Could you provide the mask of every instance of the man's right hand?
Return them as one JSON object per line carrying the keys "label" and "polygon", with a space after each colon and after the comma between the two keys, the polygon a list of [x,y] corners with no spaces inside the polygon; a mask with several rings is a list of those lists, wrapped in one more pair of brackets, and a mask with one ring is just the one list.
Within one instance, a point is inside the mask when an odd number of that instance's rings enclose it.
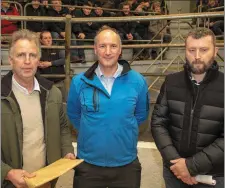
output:
{"label": "man's right hand", "polygon": [[60,32],[61,37],[65,38],[65,32]]}
{"label": "man's right hand", "polygon": [[189,185],[193,185],[198,183],[195,179],[195,177],[191,177],[191,176],[188,170],[186,165],[185,160],[184,158],[181,158],[173,160],[169,161],[173,164],[170,168],[170,169],[178,179],[180,179],[185,183]]}
{"label": "man's right hand", "polygon": [[48,68],[48,67],[52,66],[52,62],[46,61],[40,61],[38,67],[44,69],[44,68]]}
{"label": "man's right hand", "polygon": [[83,33],[79,33],[78,36],[78,38],[83,39],[85,38],[85,34]]}
{"label": "man's right hand", "polygon": [[24,170],[20,169],[11,169],[8,173],[5,179],[11,181],[11,182],[15,187],[20,188],[27,188],[27,185],[24,179],[24,177],[31,178],[36,176],[36,174],[34,173],[29,173]]}

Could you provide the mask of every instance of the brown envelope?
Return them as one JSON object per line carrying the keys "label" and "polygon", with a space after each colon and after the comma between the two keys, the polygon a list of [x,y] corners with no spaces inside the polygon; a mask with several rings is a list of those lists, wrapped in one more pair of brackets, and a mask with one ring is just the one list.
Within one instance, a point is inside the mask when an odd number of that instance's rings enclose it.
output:
{"label": "brown envelope", "polygon": [[[36,174],[36,176],[32,178],[25,178],[25,180],[29,188],[34,188],[38,187],[43,188],[48,188],[50,187],[50,183],[47,183],[54,179],[60,176],[76,166],[83,162],[83,160],[79,159],[72,160],[63,158],[64,159],[60,159],[53,163],[35,172]],[[44,187],[39,187],[42,186]]]}

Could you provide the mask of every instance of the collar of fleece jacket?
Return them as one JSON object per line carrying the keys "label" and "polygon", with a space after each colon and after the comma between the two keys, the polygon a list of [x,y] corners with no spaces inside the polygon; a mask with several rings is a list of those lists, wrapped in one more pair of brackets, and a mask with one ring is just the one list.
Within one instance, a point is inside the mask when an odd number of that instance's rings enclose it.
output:
{"label": "collar of fleece jacket", "polygon": [[[95,74],[95,70],[98,66],[98,61],[96,62],[85,72],[84,76],[87,77],[87,78],[92,80],[93,79]],[[130,64],[126,61],[124,60],[118,60],[118,63],[123,66],[123,70],[121,74],[121,75],[126,73],[131,70]]]}

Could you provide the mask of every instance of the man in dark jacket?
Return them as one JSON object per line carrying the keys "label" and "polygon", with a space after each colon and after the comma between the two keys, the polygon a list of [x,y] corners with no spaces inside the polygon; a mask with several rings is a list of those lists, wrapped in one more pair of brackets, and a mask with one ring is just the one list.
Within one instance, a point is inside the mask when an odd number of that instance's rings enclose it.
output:
{"label": "man in dark jacket", "polygon": [[[217,17],[215,18],[210,18],[210,20],[206,22],[206,26],[207,26],[213,31],[216,36],[221,35],[223,35],[224,31],[224,18],[222,17]],[[202,12],[219,11],[217,10],[212,10],[210,9],[216,8],[220,6],[218,0],[208,0],[208,2],[206,6],[204,6],[203,5]]]}
{"label": "man in dark jacket", "polygon": [[[45,16],[45,11],[43,6],[42,8],[41,4],[40,6],[41,0],[32,0],[32,4],[27,6],[26,11],[26,15],[29,16],[37,16],[37,17],[41,16]],[[39,32],[39,33],[43,30],[45,30],[45,27],[44,22],[40,21],[35,21],[37,22],[27,22],[27,29],[29,29],[31,31],[35,32]]]}
{"label": "man in dark jacket", "polygon": [[[48,16],[55,17],[65,17],[68,13],[69,15],[69,9],[66,7],[62,7],[62,1],[60,0],[51,0],[51,2],[53,5],[48,10]],[[51,29],[52,36],[55,40],[55,38],[61,39],[65,39],[65,34],[66,36],[65,29],[65,23],[63,22],[51,22],[50,21],[49,26]],[[84,53],[80,54],[79,54],[77,49],[71,49],[71,58],[72,60],[77,62],[80,61],[84,61],[85,57],[84,58]],[[77,44],[75,40],[71,40],[71,46],[76,46]],[[71,37],[72,39],[76,39],[76,38],[75,34],[71,31]],[[64,42],[60,44],[64,44]]]}
{"label": "man in dark jacket", "polygon": [[[139,41],[143,39],[139,35],[136,30],[137,22],[119,22],[115,24],[115,28],[119,31],[120,36],[122,40],[129,40],[127,41],[139,40]],[[133,15],[134,14],[130,13],[130,7],[129,3],[125,2],[123,3],[122,3],[121,7],[123,11],[118,13],[117,16],[119,17],[128,16],[126,17],[133,16]],[[141,49],[135,48],[134,49],[135,57],[140,50]],[[135,42],[136,44],[140,44],[140,42]]]}
{"label": "man in dark jacket", "polygon": [[[83,23],[73,23],[72,27],[72,31],[75,33],[77,38],[80,39],[94,39],[95,36],[97,31],[99,28],[99,24],[95,22],[85,22]],[[76,9],[70,13],[74,17],[85,17],[83,18],[91,17],[95,17],[95,15],[92,11],[92,9],[91,9],[93,5],[92,4],[90,1],[86,1],[83,3],[83,7],[85,8],[80,9]],[[87,62],[84,60],[83,62],[82,56],[84,56],[84,49],[78,49],[79,56],[80,56],[82,60],[82,64],[83,63]],[[81,46],[88,43],[90,42],[85,42],[81,40],[76,42],[78,43],[77,44]]]}
{"label": "man in dark jacket", "polygon": [[[40,57],[40,51],[39,40],[36,34],[27,30],[21,30],[13,33],[11,45],[9,49],[9,59],[12,69],[1,81],[1,187],[6,188],[23,187],[27,187],[24,177],[34,177],[32,173],[50,164],[63,157],[71,159],[75,159],[72,146],[70,131],[67,118],[64,112],[61,93],[51,82],[39,76],[36,72]],[[54,183],[50,185],[54,188]]]}
{"label": "man in dark jacket", "polygon": [[[41,53],[41,57],[39,65],[39,72],[42,74],[65,74],[64,66],[65,64],[65,54],[61,51],[56,49],[52,49],[42,48]],[[56,77],[54,78],[48,78],[48,80],[50,80],[54,82],[55,86],[59,88],[61,92],[63,97],[63,101],[66,101],[66,96],[67,96],[65,87],[64,82],[64,78]],[[42,45],[47,46],[52,46],[52,37],[50,32],[48,31],[44,31],[40,33],[40,41]]]}
{"label": "man in dark jacket", "polygon": [[[166,188],[186,188],[197,183],[196,178],[197,175],[208,175],[213,177],[217,181],[216,188],[222,188],[224,183],[224,102],[224,74],[218,71],[218,65],[214,60],[218,50],[215,44],[215,36],[211,30],[203,28],[193,30],[189,33],[185,41],[186,47],[186,63],[183,71],[167,76],[159,94],[153,113],[151,123],[152,133],[156,144],[162,156],[164,164],[163,172]],[[199,183],[194,188],[205,188],[209,186]]]}
{"label": "man in dark jacket", "polygon": [[[95,1],[94,7],[97,9],[94,9],[94,13],[96,17],[110,17],[112,16],[111,13],[102,9],[103,7],[103,3],[98,1],[96,3]],[[99,28],[100,28],[105,25],[107,25],[111,27],[113,26],[112,23],[106,22],[100,22],[102,23],[97,23],[99,24]]]}
{"label": "man in dark jacket", "polygon": [[[85,39],[94,39],[94,38],[96,35],[96,33],[100,26],[99,23],[93,22],[84,22],[79,24],[81,31],[84,35],[83,37],[79,37],[78,35],[78,38]],[[90,1],[88,1],[84,3],[83,4],[84,9],[83,7],[80,11],[80,9],[76,9],[71,13],[73,17],[83,18],[96,17],[96,16],[91,9],[93,5],[92,4]]]}

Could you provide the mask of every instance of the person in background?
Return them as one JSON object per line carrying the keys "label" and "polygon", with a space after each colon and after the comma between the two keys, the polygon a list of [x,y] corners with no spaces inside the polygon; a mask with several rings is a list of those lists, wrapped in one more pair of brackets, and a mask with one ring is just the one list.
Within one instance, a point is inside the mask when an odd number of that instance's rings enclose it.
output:
{"label": "person in background", "polygon": [[[84,35],[84,38],[82,39],[94,39],[96,33],[100,26],[99,23],[91,22],[84,22],[79,24],[81,29],[81,31]],[[83,3],[83,7],[80,11],[80,9],[76,9],[71,13],[73,17],[78,18],[83,18],[96,17],[96,16],[92,10],[93,9],[91,9],[93,5],[90,1],[87,1]]]}
{"label": "person in background", "polygon": [[[1,20],[1,34],[12,34],[13,32],[18,30],[17,21],[3,20]],[[6,2],[1,2],[1,15],[20,16],[18,15],[20,15],[18,11],[14,6],[10,5],[10,3]]]}
{"label": "person in background", "polygon": [[[40,5],[41,1],[42,0],[32,0],[32,4],[27,6],[26,13],[27,16],[46,16],[45,11],[43,7],[43,6]],[[27,24],[27,29],[31,31],[36,32],[40,35],[40,32],[44,30],[47,30],[47,28],[45,28],[45,23],[41,21],[31,22],[28,21]]]}
{"label": "person in background", "polygon": [[[164,43],[170,43],[172,39],[170,32],[169,26],[166,24],[168,24],[167,20],[151,20],[148,28],[149,30],[149,37],[151,38],[159,32],[162,28],[162,27],[166,26],[157,36],[155,39],[160,40]],[[158,2],[154,2],[152,7],[154,12],[158,15],[163,15],[163,12],[161,8],[159,3]],[[153,60],[157,58],[159,53],[162,53],[158,51],[157,50],[156,48],[152,48],[150,53]],[[162,59],[166,59],[166,53],[165,51],[162,55]]]}
{"label": "person in background", "polygon": [[75,171],[73,188],[91,188],[96,187],[109,188],[113,187],[134,188],[140,188],[141,174],[141,165],[137,156],[137,146],[139,127],[147,119],[149,112],[149,96],[147,84],[143,76],[136,71],[132,70],[128,62],[124,60],[118,60],[121,53],[121,40],[117,31],[107,26],[105,26],[98,31],[94,41],[94,50],[98,60],[85,72],[73,77],[68,95],[67,108],[67,114],[71,122],[78,132],[77,151],[77,157],[85,160]]}
{"label": "person in background", "polygon": [[47,15],[48,10],[50,6],[49,5],[49,0],[42,0],[42,4],[45,6],[43,6],[44,12],[44,14]]}
{"label": "person in background", "polygon": [[[210,20],[208,21],[206,21],[206,26],[210,28],[216,36],[220,36],[218,37],[223,38],[224,30],[224,17],[219,17],[217,18],[210,18]],[[208,1],[207,5],[202,8],[203,13],[204,12],[209,12],[214,10],[210,10],[210,9],[219,7],[220,6],[218,0],[208,0]],[[219,10],[215,10],[213,11],[217,11]]]}
{"label": "person in background", "polygon": [[[49,27],[53,38],[54,39],[64,39],[59,42],[58,43],[58,44],[63,45],[65,44],[65,39],[66,34],[65,29],[65,23],[63,22],[49,22],[48,29]],[[60,0],[51,0],[51,2],[53,5],[48,10],[48,16],[53,17],[65,17],[68,13],[69,15],[69,9],[66,7],[62,7],[62,1]],[[85,58],[81,56],[83,56],[83,54],[79,54],[79,51],[76,49],[71,49],[71,60],[74,62],[81,62],[85,60]],[[77,38],[76,37],[74,33],[74,32],[71,31],[71,39],[74,39],[72,40],[71,41],[71,46],[76,46],[77,44],[76,40],[73,40]]]}
{"label": "person in background", "polygon": [[[151,122],[151,128],[153,137],[157,147],[162,155],[163,163],[163,175],[165,182],[166,188],[210,188],[208,187],[220,188],[224,188],[224,74],[218,70],[219,67],[215,59],[218,49],[216,46],[215,36],[211,30],[204,28],[198,28],[189,32],[185,41],[186,53],[186,63],[183,71],[168,75],[165,80],[162,86],[153,111]],[[216,186],[211,186],[198,183],[195,178],[196,175],[211,175],[216,181]]]}
{"label": "person in background", "polygon": [[[121,40],[128,40],[129,44],[131,41],[133,45],[134,44],[141,44],[141,42],[140,42],[142,39],[139,34],[138,34],[136,30],[137,24],[137,22],[117,22],[115,25],[115,27],[118,31],[121,38]],[[126,17],[133,16],[133,15],[130,11],[130,4],[126,2],[125,2],[121,4],[121,6],[122,12],[120,12],[116,15],[119,17]],[[139,53],[141,49],[139,48],[135,48],[133,49],[134,53],[133,57],[136,57],[138,53]],[[138,42],[132,42],[134,40],[138,40]],[[128,42],[123,42],[126,43]]]}
{"label": "person in background", "polygon": [[[102,3],[98,1],[94,4],[94,7],[97,9],[94,9],[94,13],[96,17],[110,17],[112,16],[111,13],[102,9],[103,3]],[[102,23],[97,23],[99,24],[99,28],[100,28],[105,25],[107,25],[111,27],[112,27],[112,23],[100,22]]]}
{"label": "person in background", "polygon": [[[150,36],[148,28],[149,24],[149,21],[137,21],[136,23],[136,27],[135,29],[136,31],[142,39],[147,41],[150,40]],[[136,12],[133,14],[136,16],[145,16],[148,14],[144,12],[146,11],[145,10],[149,8],[150,5],[149,2],[146,2],[142,1],[137,7],[135,10]],[[150,58],[149,49],[145,48],[141,50],[143,51],[139,57],[139,59],[143,60],[148,59]]]}
{"label": "person in background", "polygon": [[[84,22],[82,23],[73,23],[72,28],[73,31],[78,39],[94,39],[95,36],[97,31],[99,28],[99,23],[93,22]],[[83,8],[81,9],[76,9],[73,11],[72,11],[71,15],[76,18],[83,18],[96,17],[91,8],[92,8],[93,4],[89,1],[85,1],[83,4]],[[78,52],[80,57],[83,61],[80,63],[86,63],[85,58],[84,49],[80,48],[82,49],[78,49]],[[85,41],[79,40],[81,41],[77,41],[77,44],[81,46],[82,46],[85,44],[93,44],[93,42]]]}
{"label": "person in background", "polygon": [[[52,49],[42,48],[40,62],[38,66],[40,74],[65,74],[65,68],[64,70],[65,60],[65,54],[61,51],[56,49]],[[64,82],[64,78],[60,77],[55,77],[53,78],[47,78],[48,80],[53,81],[55,86],[59,88],[62,94],[63,100],[63,102],[66,102],[66,98],[67,96]],[[52,37],[50,32],[48,31],[42,31],[40,34],[40,40],[41,44],[45,46],[50,47],[52,46]]]}
{"label": "person in background", "polygon": [[[9,62],[13,70],[2,78],[1,83],[1,188],[16,187],[27,187],[24,177],[30,178],[35,176],[34,172],[54,162],[62,157],[70,159],[75,159],[71,139],[71,135],[66,115],[64,112],[61,92],[53,84],[53,82],[41,77],[36,73],[41,53],[39,39],[36,34],[28,30],[20,30],[13,33],[11,44],[9,50]],[[54,187],[56,181],[54,180],[46,185]]]}

